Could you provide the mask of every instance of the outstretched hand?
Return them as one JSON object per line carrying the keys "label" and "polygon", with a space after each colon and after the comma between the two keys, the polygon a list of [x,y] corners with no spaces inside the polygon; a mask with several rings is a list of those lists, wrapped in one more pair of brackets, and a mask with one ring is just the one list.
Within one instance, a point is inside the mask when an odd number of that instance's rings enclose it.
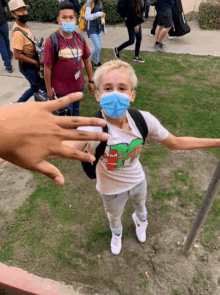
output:
{"label": "outstretched hand", "polygon": [[52,179],[57,185],[63,185],[64,178],[60,171],[54,166],[46,161],[47,157],[56,156],[63,158],[83,161],[88,162],[92,162],[96,159],[91,155],[63,145],[62,141],[68,140],[97,141],[106,141],[108,138],[108,134],[102,133],[89,132],[73,129],[82,126],[98,126],[102,127],[106,125],[103,119],[79,117],[61,117],[53,115],[54,111],[72,103],[82,98],[82,93],[71,94],[59,99],[46,102],[39,102],[21,103],[0,107],[0,157],[14,164],[23,168],[41,173]]}

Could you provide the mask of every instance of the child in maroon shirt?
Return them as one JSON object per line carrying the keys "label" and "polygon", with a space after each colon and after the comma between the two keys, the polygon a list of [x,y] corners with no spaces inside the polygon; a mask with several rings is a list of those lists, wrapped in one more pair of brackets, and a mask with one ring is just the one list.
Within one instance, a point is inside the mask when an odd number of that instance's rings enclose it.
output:
{"label": "child in maroon shirt", "polygon": [[[58,23],[61,25],[61,29],[57,33],[59,45],[58,59],[54,65],[54,51],[51,39],[50,37],[46,40],[43,57],[45,81],[47,89],[47,94],[50,99],[53,99],[53,95],[52,87],[59,98],[70,93],[79,91],[83,92],[84,83],[83,72],[83,61],[89,78],[89,90],[93,91],[94,88],[93,83],[93,76],[92,67],[90,59],[90,51],[86,43],[74,30],[76,19],[74,12],[74,6],[69,2],[61,2],[59,5],[59,15],[57,19]],[[79,116],[79,109],[80,103],[78,101],[69,106],[70,110],[70,115],[74,116]]]}

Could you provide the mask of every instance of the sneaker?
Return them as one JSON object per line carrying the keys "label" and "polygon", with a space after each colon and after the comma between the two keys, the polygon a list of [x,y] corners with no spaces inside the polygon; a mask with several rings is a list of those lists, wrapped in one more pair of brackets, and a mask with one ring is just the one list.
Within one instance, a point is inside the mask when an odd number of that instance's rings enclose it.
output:
{"label": "sneaker", "polygon": [[113,48],[114,55],[116,59],[120,59],[119,53],[117,49],[117,47]]}
{"label": "sneaker", "polygon": [[133,61],[139,62],[140,63],[144,63],[146,61],[138,57],[134,57]]}
{"label": "sneaker", "polygon": [[112,234],[111,245],[111,250],[112,254],[117,255],[120,253],[122,245],[121,238],[122,240],[122,233],[119,235]]}
{"label": "sneaker", "polygon": [[13,68],[12,67],[10,68],[5,68],[5,69],[8,73],[12,73],[13,72]]}
{"label": "sneaker", "polygon": [[139,241],[143,243],[144,242],[146,241],[146,231],[148,224],[147,220],[143,222],[138,219],[138,216],[137,218],[135,211],[132,215],[132,218],[136,228],[136,234]]}
{"label": "sneaker", "polygon": [[96,69],[100,66],[99,65],[94,63],[93,68]]}
{"label": "sneaker", "polygon": [[155,42],[154,47],[157,52],[164,52],[164,45],[162,43],[158,44],[157,45]]}
{"label": "sneaker", "polygon": [[168,39],[172,39],[176,38],[176,36],[172,36],[168,35]]}
{"label": "sneaker", "polygon": [[103,64],[99,62],[98,64],[98,68],[99,67]]}
{"label": "sneaker", "polygon": [[151,33],[149,35],[150,37],[154,37],[156,35]]}

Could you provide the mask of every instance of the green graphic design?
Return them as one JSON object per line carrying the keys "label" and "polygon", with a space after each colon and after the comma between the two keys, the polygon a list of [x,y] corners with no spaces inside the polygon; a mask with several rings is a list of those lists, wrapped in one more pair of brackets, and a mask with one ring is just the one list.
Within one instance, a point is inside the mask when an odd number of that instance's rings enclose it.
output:
{"label": "green graphic design", "polygon": [[143,143],[143,139],[135,139],[129,144],[131,145],[125,144],[126,143],[110,146],[110,151],[117,151],[118,157],[116,167],[116,169],[122,167],[124,163],[124,161],[130,158],[131,159],[130,163],[132,163],[140,153],[141,147]]}

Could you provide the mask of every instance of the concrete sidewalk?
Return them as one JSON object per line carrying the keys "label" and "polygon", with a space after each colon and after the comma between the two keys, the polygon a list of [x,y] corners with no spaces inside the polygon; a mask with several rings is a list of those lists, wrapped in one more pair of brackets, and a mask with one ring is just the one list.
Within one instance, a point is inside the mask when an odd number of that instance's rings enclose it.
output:
{"label": "concrete sidewalk", "polygon": [[[201,30],[198,26],[198,22],[195,20],[188,23],[191,28],[191,32],[185,36],[169,40],[167,37],[165,40],[166,48],[166,52],[187,54],[206,55],[220,56],[220,31]],[[10,74],[6,72],[2,62],[0,62],[0,91],[1,95],[0,102],[0,106],[17,100],[29,86],[29,84],[18,71],[18,61],[13,60],[14,73]],[[103,36],[103,48],[112,48],[119,45],[128,39],[128,36],[126,26],[107,26],[107,34]],[[56,31],[59,27],[57,24],[45,23],[40,23],[30,22],[29,26],[35,37],[38,38],[42,37],[47,38],[52,32]],[[149,37],[151,22],[148,28],[143,28],[143,34],[141,47],[141,51],[154,51],[153,45],[155,41],[155,37]],[[84,35],[91,49],[93,46],[91,40],[87,38],[85,32]],[[126,50],[134,50],[134,45],[127,48]],[[13,23],[9,23],[10,31],[10,35]],[[113,53],[111,58],[114,58]],[[143,64],[144,67],[146,64]]]}

